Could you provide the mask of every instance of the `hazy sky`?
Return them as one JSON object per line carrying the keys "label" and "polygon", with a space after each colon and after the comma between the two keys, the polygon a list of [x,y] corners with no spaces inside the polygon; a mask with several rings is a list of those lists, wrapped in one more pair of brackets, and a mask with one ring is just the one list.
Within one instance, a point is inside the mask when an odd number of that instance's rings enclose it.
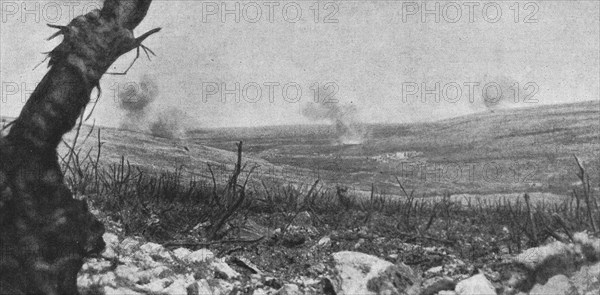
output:
{"label": "hazy sky", "polygon": [[[157,54],[150,62],[143,55],[126,76],[104,76],[101,84],[103,93],[93,116],[100,125],[117,126],[125,113],[119,110],[116,93],[146,77],[157,84],[158,94],[152,106],[154,113],[177,107],[201,127],[309,123],[301,111],[314,100],[315,86],[319,85],[321,100],[333,93],[339,105],[355,105],[357,120],[364,122],[407,122],[439,119],[483,110],[482,85],[488,85],[488,96],[495,97],[495,85],[501,85],[505,97],[503,107],[513,107],[594,100],[600,97],[599,21],[600,9],[598,1],[527,1],[465,2],[429,1],[426,8],[421,2],[363,1],[328,2],[304,1],[154,1],[146,18],[136,30],[136,36],[157,26],[164,29],[143,43]],[[75,15],[98,4],[88,2],[12,1],[0,0],[2,4],[0,31],[2,99],[0,110],[1,116],[17,116],[23,105],[22,100],[46,72],[45,64],[32,70],[45,57],[40,53],[51,50],[60,40],[45,41],[54,31],[45,23],[66,24]],[[134,57],[133,52],[122,57],[114,66],[115,71],[123,71]],[[431,93],[423,103],[418,96],[424,85],[433,93],[438,82],[438,103]],[[223,14],[223,8],[234,10],[239,4],[238,23],[235,13]],[[518,102],[514,102],[515,87],[510,85],[518,85]],[[221,102],[223,87],[230,91]],[[424,8],[435,11],[424,15],[420,13]],[[467,92],[475,90],[471,103]],[[298,88],[303,94],[294,102]],[[255,99],[259,88],[262,96]]]}

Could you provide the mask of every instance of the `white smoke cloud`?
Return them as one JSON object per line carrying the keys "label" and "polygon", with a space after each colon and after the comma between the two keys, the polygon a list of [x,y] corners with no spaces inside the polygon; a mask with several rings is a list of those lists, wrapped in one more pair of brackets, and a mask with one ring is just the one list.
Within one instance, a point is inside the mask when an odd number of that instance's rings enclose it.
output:
{"label": "white smoke cloud", "polygon": [[172,107],[156,112],[152,111],[155,102],[159,95],[159,90],[158,85],[154,79],[147,75],[143,75],[138,83],[133,83],[124,85],[118,95],[119,101],[119,106],[125,113],[121,121],[120,127],[124,129],[146,132],[150,132],[153,136],[171,139],[182,139],[185,135],[186,131],[191,128],[191,121],[186,113],[177,108]]}
{"label": "white smoke cloud", "polygon": [[365,140],[367,133],[363,125],[358,119],[358,108],[354,105],[342,105],[338,103],[308,103],[302,110],[302,114],[306,117],[313,120],[324,120],[334,125],[336,138],[336,143],[341,144],[360,144]]}

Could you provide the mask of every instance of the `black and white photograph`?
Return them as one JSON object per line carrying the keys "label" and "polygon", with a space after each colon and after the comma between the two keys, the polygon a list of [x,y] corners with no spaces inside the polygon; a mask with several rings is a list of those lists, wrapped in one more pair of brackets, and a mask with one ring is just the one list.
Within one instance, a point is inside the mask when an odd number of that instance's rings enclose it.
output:
{"label": "black and white photograph", "polygon": [[81,0],[0,0],[0,295],[547,295],[600,295],[600,0],[587,0]]}

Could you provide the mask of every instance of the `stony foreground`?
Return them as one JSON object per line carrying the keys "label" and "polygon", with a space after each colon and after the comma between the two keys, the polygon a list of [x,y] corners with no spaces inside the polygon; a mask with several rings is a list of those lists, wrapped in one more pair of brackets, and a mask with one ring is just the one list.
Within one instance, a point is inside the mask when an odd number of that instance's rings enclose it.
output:
{"label": "stony foreground", "polygon": [[[396,294],[450,295],[513,294],[542,294],[597,295],[600,290],[600,240],[585,233],[574,234],[572,243],[553,242],[543,246],[529,249],[518,255],[504,258],[501,263],[493,267],[468,265],[458,258],[451,263],[435,267],[420,273],[400,262],[395,263],[370,255],[358,252],[344,251],[332,253],[329,261],[323,261],[321,275],[314,277],[299,277],[286,283],[273,273],[265,273],[244,257],[232,256],[218,257],[206,248],[194,251],[184,248],[169,250],[158,244],[144,241],[138,238],[127,237],[122,239],[112,233],[107,233],[103,236],[107,246],[101,257],[88,260],[84,265],[78,277],[78,285],[83,294],[187,294],[191,295],[220,294],[335,294],[339,295]],[[316,246],[327,247],[328,239],[324,237]],[[425,249],[425,253],[433,253],[441,249]],[[405,243],[398,248],[410,246]]]}

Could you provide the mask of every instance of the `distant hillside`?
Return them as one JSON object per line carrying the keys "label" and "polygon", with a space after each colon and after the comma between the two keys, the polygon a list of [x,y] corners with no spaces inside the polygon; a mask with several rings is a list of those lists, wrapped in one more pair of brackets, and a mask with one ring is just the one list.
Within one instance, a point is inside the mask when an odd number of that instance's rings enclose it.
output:
{"label": "distant hillside", "polygon": [[[225,131],[209,131],[194,139],[196,143],[232,150],[232,137],[245,140],[249,152],[253,155],[277,164],[285,164],[317,171],[325,170],[333,173],[333,181],[365,189],[374,183],[389,193],[397,193],[396,175],[408,186],[428,194],[439,194],[446,191],[453,193],[484,193],[540,191],[568,194],[576,180],[573,154],[579,156],[589,167],[590,173],[597,183],[600,147],[600,102],[593,101],[572,104],[536,106],[530,108],[499,110],[454,118],[431,123],[383,125],[367,125],[368,136],[362,145],[336,145],[334,128],[330,126],[281,126],[274,128],[232,128]],[[406,154],[406,158],[396,156]]]}
{"label": "distant hillside", "polygon": [[[318,178],[330,186],[341,185],[367,192],[373,182],[379,193],[400,194],[396,176],[408,187],[426,195],[439,195],[445,192],[456,194],[474,194],[544,192],[567,195],[576,184],[574,155],[579,156],[586,164],[595,185],[600,177],[600,101],[571,104],[536,106],[530,108],[499,110],[454,118],[430,123],[365,125],[367,135],[361,145],[341,145],[336,142],[336,128],[328,125],[206,129],[189,132],[187,138],[175,141],[154,137],[144,133],[107,128],[101,128],[102,158],[105,162],[116,162],[124,155],[131,163],[153,170],[172,170],[181,166],[194,175],[209,179],[207,163],[216,167],[215,172],[225,178],[231,171],[235,162],[235,142],[244,140],[244,160],[260,167],[254,177],[276,179],[284,182],[311,183]],[[96,148],[96,130],[84,144],[86,150]],[[83,126],[78,145],[89,132],[89,126]],[[69,143],[75,133],[71,132],[66,138]]]}

